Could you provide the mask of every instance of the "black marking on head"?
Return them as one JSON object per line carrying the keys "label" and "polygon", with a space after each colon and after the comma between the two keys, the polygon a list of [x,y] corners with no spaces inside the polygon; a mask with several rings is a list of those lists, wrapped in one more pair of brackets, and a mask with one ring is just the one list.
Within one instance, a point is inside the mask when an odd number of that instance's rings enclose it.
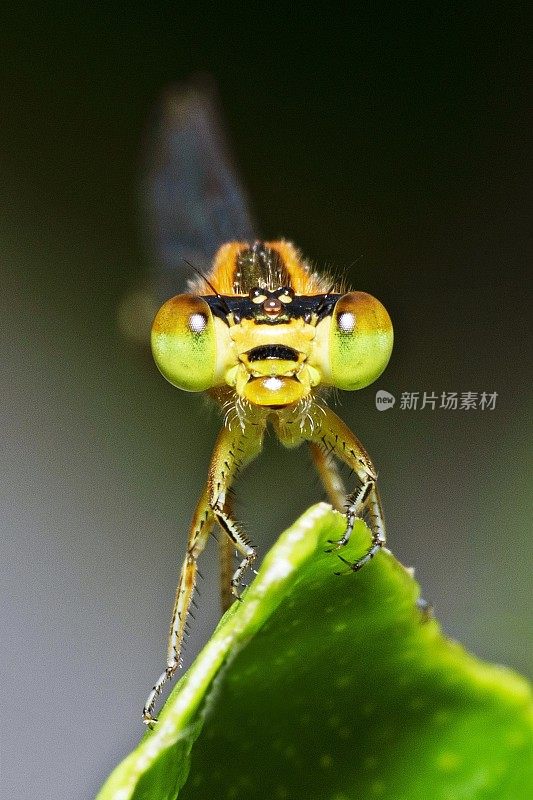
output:
{"label": "black marking on head", "polygon": [[[263,312],[262,305],[252,302],[249,296],[244,297],[231,295],[217,296],[208,295],[203,297],[211,309],[212,313],[222,319],[229,325],[228,317],[232,313],[234,319],[237,324],[243,319],[254,319],[257,323],[274,325],[287,322],[293,319],[303,319],[310,323],[314,316],[317,323],[322,319],[331,314],[335,305],[342,295],[338,294],[316,295],[294,295],[292,301],[285,304],[281,313],[271,318]],[[287,286],[273,292],[275,296],[286,291]]]}
{"label": "black marking on head", "polygon": [[251,362],[262,360],[277,359],[291,361],[298,361],[298,352],[292,348],[283,345],[275,344],[270,345],[265,345],[256,347],[247,352],[248,360]]}

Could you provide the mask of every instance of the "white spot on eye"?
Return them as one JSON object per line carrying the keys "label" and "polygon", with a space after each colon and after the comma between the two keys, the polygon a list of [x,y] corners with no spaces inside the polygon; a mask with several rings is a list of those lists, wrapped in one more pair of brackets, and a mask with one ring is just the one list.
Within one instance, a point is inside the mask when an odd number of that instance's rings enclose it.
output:
{"label": "white spot on eye", "polygon": [[207,318],[205,314],[199,313],[193,313],[189,318],[188,325],[191,332],[199,334],[203,332],[207,325]]}
{"label": "white spot on eye", "polygon": [[337,320],[337,324],[339,329],[342,333],[350,333],[354,330],[356,321],[355,314],[352,312],[347,311],[340,314]]}
{"label": "white spot on eye", "polygon": [[264,382],[264,387],[271,391],[277,391],[282,387],[283,383],[279,378],[272,376],[267,378]]}

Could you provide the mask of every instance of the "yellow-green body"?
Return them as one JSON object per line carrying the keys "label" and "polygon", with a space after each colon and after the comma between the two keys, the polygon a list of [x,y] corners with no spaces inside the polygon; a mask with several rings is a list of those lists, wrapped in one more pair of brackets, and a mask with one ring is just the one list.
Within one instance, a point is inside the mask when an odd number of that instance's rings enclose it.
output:
{"label": "yellow-green body", "polygon": [[[385,541],[383,515],[376,485],[376,472],[368,455],[351,430],[327,407],[323,391],[333,387],[348,390],[360,389],[374,381],[388,364],[393,344],[393,329],[388,313],[379,301],[364,292],[335,292],[329,280],[311,271],[292,244],[281,241],[268,243],[231,242],[219,249],[212,271],[188,293],[169,299],[157,314],[152,327],[152,349],[158,369],[174,385],[186,391],[206,391],[223,407],[224,423],[213,452],[208,479],[193,518],[172,617],[166,667],[149,696],[144,709],[144,721],[152,724],[155,699],[178,667],[187,616],[196,583],[197,560],[215,523],[221,526],[221,567],[223,607],[237,594],[243,574],[257,556],[255,550],[233,519],[228,492],[239,471],[260,452],[266,427],[270,424],[284,446],[293,447],[307,441],[315,464],[333,504],[346,513],[346,534],[330,548],[337,551],[348,541],[356,518],[368,511],[374,536],[367,554],[347,567],[355,572],[376,554]],[[331,457],[347,463],[358,478],[358,486],[347,496]],[[243,558],[234,572],[232,558],[235,548]]]}

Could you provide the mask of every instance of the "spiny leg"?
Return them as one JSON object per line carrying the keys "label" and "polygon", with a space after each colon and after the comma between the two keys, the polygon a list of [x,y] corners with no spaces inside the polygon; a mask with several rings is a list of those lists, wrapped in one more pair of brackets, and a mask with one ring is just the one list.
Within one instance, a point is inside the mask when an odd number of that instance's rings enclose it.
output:
{"label": "spiny leg", "polygon": [[169,637],[166,668],[156,682],[146,701],[143,711],[143,721],[149,725],[156,721],[154,714],[155,703],[164,686],[173,676],[180,665],[180,653],[183,642],[189,612],[196,584],[198,558],[204,548],[216,520],[243,554],[244,558],[230,581],[232,593],[237,596],[236,588],[244,571],[255,557],[255,551],[238,530],[228,511],[227,495],[233,481],[241,469],[261,451],[264,427],[255,426],[252,432],[234,431],[226,427],[221,430],[212,456],[207,483],[196,509],[189,533],[187,553],[182,567],[174,605]]}
{"label": "spiny leg", "polygon": [[234,571],[234,557],[235,547],[232,541],[225,535],[221,535],[218,542],[219,552],[220,595],[222,613],[228,610],[235,598],[231,589],[231,582]]}
{"label": "spiny leg", "polygon": [[309,448],[313,462],[332,505],[340,512],[345,513],[347,493],[336,464],[333,459],[331,453],[326,451],[325,447],[313,442],[309,442]]}
{"label": "spiny leg", "polygon": [[246,570],[256,558],[256,551],[244,534],[240,531],[235,522],[226,511],[219,509],[215,509],[215,514],[218,522],[230,540],[243,557],[237,568],[233,574],[230,582],[231,594],[240,601],[240,596],[238,589],[241,584],[242,577]]}
{"label": "spiny leg", "polygon": [[340,549],[349,541],[356,519],[363,517],[364,512],[368,511],[372,536],[372,541],[371,545],[365,554],[355,562],[351,562],[339,554],[336,555],[349,567],[348,571],[357,571],[370,561],[385,544],[386,539],[382,507],[375,480],[368,479],[364,484],[349,497],[349,505],[346,513],[347,527],[341,540],[329,542],[333,545],[329,552]]}
{"label": "spiny leg", "polygon": [[362,518],[364,513],[368,511],[372,536],[372,542],[366,553],[355,562],[351,562],[339,555],[340,559],[349,567],[349,571],[357,571],[375,556],[385,543],[386,539],[382,507],[376,484],[376,472],[370,458],[361,443],[344,422],[328,408],[322,408],[320,416],[316,416],[308,434],[310,441],[322,451],[322,460],[315,460],[319,474],[331,496],[329,485],[335,486],[337,477],[336,470],[332,473],[329,458],[334,455],[349,466],[356,474],[361,484],[349,495],[344,504],[346,516],[346,529],[341,539],[337,541],[331,541],[332,547],[330,551],[340,549],[349,541],[357,518]]}
{"label": "spiny leg", "polygon": [[[232,544],[241,554],[243,558],[232,576],[230,582],[231,594],[239,599],[238,590],[243,574],[256,557],[256,551],[233,519],[231,512],[231,497],[228,497],[228,491],[233,481],[239,473],[261,450],[264,432],[264,423],[233,432],[229,429],[224,428],[219,437],[214,453],[209,478],[211,507],[218,523]],[[228,570],[228,557],[226,548],[224,568]],[[222,593],[223,603],[227,589],[223,588]]]}
{"label": "spiny leg", "polygon": [[[231,587],[231,582],[234,571],[234,558],[236,553],[235,546],[229,537],[222,530],[222,534],[218,538],[219,568],[219,582],[221,611],[224,613],[229,609],[235,599]],[[233,517],[233,492],[229,491],[226,497],[225,507],[228,514]]]}
{"label": "spiny leg", "polygon": [[196,584],[197,571],[197,558],[204,549],[215,522],[215,517],[209,502],[209,492],[207,484],[196,507],[189,533],[188,549],[182,566],[174,603],[170,628],[167,652],[167,662],[165,670],[159,677],[147,698],[143,711],[143,722],[148,725],[158,721],[153,715],[156,701],[164,686],[173,676],[181,664],[180,654],[186,630],[187,619]]}

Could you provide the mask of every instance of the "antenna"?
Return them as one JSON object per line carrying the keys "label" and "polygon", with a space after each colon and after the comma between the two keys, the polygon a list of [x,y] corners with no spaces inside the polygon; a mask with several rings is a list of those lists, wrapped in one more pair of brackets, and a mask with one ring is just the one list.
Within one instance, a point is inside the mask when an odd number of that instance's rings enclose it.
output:
{"label": "antenna", "polygon": [[205,275],[198,269],[189,261],[184,257],[184,262],[200,276],[211,289],[216,297],[221,301],[225,308],[225,311],[228,315],[231,311],[228,305],[224,298],[219,293]]}

